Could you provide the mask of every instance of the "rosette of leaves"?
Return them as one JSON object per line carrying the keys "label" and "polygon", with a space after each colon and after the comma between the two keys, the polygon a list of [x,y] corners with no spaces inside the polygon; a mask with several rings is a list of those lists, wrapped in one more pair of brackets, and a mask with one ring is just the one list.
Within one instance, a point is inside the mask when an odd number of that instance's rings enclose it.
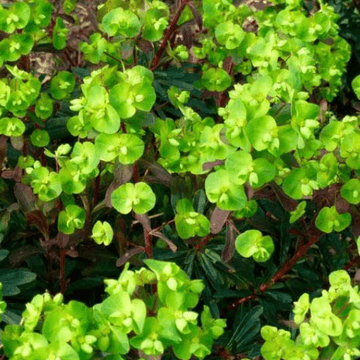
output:
{"label": "rosette of leaves", "polygon": [[84,54],[84,58],[94,64],[98,64],[100,61],[104,60],[104,53],[107,49],[107,41],[104,39],[100,33],[95,33],[90,36],[90,43],[88,43],[84,42],[80,44],[80,49]]}
{"label": "rosette of leaves", "polygon": [[261,232],[257,230],[248,230],[238,236],[235,241],[235,248],[240,255],[246,258],[253,257],[255,261],[260,262],[264,262],[268,260],[272,254],[274,250],[274,244],[272,238],[269,236],[263,236]]}
{"label": "rosette of leaves", "polygon": [[109,162],[117,158],[121,164],[127,165],[132,164],[142,156],[144,149],[144,142],[135,135],[131,134],[125,134],[118,133],[114,134],[100,134],[96,137],[95,141],[95,145],[98,153],[101,160]]}
{"label": "rosette of leaves", "polygon": [[162,38],[164,30],[167,28],[168,24],[169,14],[169,10],[168,5],[161,1],[152,1],[151,4],[151,8],[146,11],[143,20],[143,24],[142,35],[144,38],[146,40],[154,42],[159,40]]}
{"label": "rosette of leaves", "polygon": [[220,68],[211,68],[205,71],[204,71],[201,78],[201,82],[202,84],[207,90],[221,92],[225,90],[232,85],[232,80],[229,74],[224,70]]}
{"label": "rosette of leaves", "polygon": [[133,211],[138,214],[144,214],[151,210],[155,206],[156,198],[154,193],[149,185],[143,182],[139,182],[135,184],[127,183],[122,185],[112,192],[111,197],[111,203],[116,210],[123,214],[127,214]]}
{"label": "rosette of leaves", "polygon": [[38,194],[40,201],[48,202],[58,197],[61,193],[62,189],[58,173],[54,172],[50,172],[47,168],[43,167],[38,167],[33,170],[30,175],[30,184],[33,189],[34,194]]}
{"label": "rosette of leaves", "polygon": [[56,21],[52,34],[53,38],[53,44],[55,48],[55,49],[60,50],[64,49],[66,47],[67,43],[67,37],[70,30],[66,28],[65,24],[62,18],[57,16]]}
{"label": "rosette of leaves", "polygon": [[28,34],[12,34],[7,38],[0,42],[0,49],[1,57],[3,61],[10,61],[10,62],[18,60],[23,55],[28,55],[32,49],[34,43],[32,37]]}
{"label": "rosette of leaves", "polygon": [[113,230],[111,226],[108,222],[104,221],[105,222],[97,221],[94,225],[92,230],[92,234],[91,236],[97,244],[102,244],[102,243],[106,246],[107,246],[112,242],[113,236]]}
{"label": "rosette of leaves", "polygon": [[243,185],[239,183],[235,180],[233,174],[226,170],[222,169],[208,175],[205,181],[205,189],[207,197],[211,203],[215,203],[220,209],[228,211],[240,210],[244,208],[247,201],[247,197]]}
{"label": "rosette of leaves", "polygon": [[155,102],[156,98],[155,90],[152,85],[153,77],[152,73],[147,69],[141,66],[136,66],[131,69],[126,71],[120,79],[119,83],[112,87],[109,93],[110,104],[114,107],[121,119],[126,119],[131,117],[135,114],[136,110],[146,111],[146,112],[150,111]]}
{"label": "rosette of leaves", "polygon": [[25,125],[20,119],[16,118],[11,118],[5,117],[0,119],[0,133],[1,135],[5,135],[10,137],[14,136],[15,137],[20,136],[24,133],[26,128]]}
{"label": "rosette of leaves", "polygon": [[336,205],[331,207],[325,207],[321,209],[315,221],[315,224],[318,229],[326,233],[330,233],[334,231],[340,232],[347,228],[351,223],[352,219],[351,214],[347,212],[340,214],[337,212]]}
{"label": "rosette of leaves", "polygon": [[59,100],[63,99],[74,90],[75,84],[75,78],[73,74],[67,71],[60,71],[57,75],[52,78],[50,86],[51,95],[57,100]]}
{"label": "rosette of leaves", "polygon": [[359,356],[359,351],[358,347],[360,334],[359,320],[360,322],[360,312],[358,308],[360,304],[360,296],[358,287],[352,287],[350,278],[345,270],[339,270],[331,273],[329,277],[330,287],[328,291],[323,290],[321,297],[316,297],[310,302],[308,294],[304,293],[294,305],[295,322],[300,326],[300,332],[295,342],[290,339],[290,333],[283,330],[279,330],[274,327],[268,326],[263,327],[261,331],[262,336],[266,341],[261,350],[261,353],[265,360],[279,359],[279,352],[282,359],[293,359],[298,350],[302,350],[302,356],[307,353],[309,359],[325,358],[330,356],[333,359],[353,359],[353,356]]}
{"label": "rosette of leaves", "polygon": [[190,200],[186,199],[182,199],[177,202],[176,209],[177,213],[175,216],[175,224],[178,235],[183,239],[188,239],[195,236],[207,236],[210,232],[210,222],[207,217],[202,214],[195,212]]}
{"label": "rosette of leaves", "polygon": [[30,13],[31,15],[30,7],[27,3],[23,2],[15,2],[7,9],[0,5],[0,30],[9,34],[13,33],[15,30],[19,30],[24,28],[28,23],[30,19]]}
{"label": "rosette of leaves", "polygon": [[53,101],[49,96],[47,93],[41,93],[40,97],[36,103],[35,108],[35,112],[36,116],[43,120],[45,120],[49,118],[52,114],[53,110]]}
{"label": "rosette of leaves", "polygon": [[129,10],[125,10],[120,7],[112,10],[105,15],[102,20],[101,26],[102,30],[110,36],[115,36],[120,35],[124,37],[135,37],[140,33],[141,23],[137,16],[133,12]]}
{"label": "rosette of leaves", "polygon": [[240,46],[241,43],[245,37],[245,33],[239,25],[235,24],[231,21],[227,21],[218,25],[215,29],[215,35],[217,40],[220,44],[225,46],[227,50],[232,50]]}
{"label": "rosette of leaves", "polygon": [[80,207],[76,205],[71,204],[66,206],[65,211],[60,211],[58,219],[58,230],[65,234],[73,234],[76,229],[82,229],[84,226],[86,217],[85,210]]}

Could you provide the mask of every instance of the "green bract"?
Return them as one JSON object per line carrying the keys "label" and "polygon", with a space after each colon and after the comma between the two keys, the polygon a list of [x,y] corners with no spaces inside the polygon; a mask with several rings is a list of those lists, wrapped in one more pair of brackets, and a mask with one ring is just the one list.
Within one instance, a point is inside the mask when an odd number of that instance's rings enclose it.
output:
{"label": "green bract", "polygon": [[205,71],[202,76],[201,81],[204,87],[210,91],[214,91],[221,92],[231,86],[231,78],[228,73],[224,70],[219,68],[212,68],[210,69]]}
{"label": "green bract", "polygon": [[344,184],[341,189],[341,196],[350,203],[356,205],[360,203],[360,181],[357,179],[351,179]]}
{"label": "green bract", "polygon": [[194,209],[191,203],[188,199],[179,200],[176,206],[177,214],[175,217],[175,221],[176,229],[179,235],[183,239],[187,239],[196,235],[201,236],[206,236],[210,231],[210,221],[203,215],[194,211]]}
{"label": "green bract", "polygon": [[232,50],[238,47],[241,43],[245,36],[245,33],[238,24],[234,24],[233,22],[229,21],[228,22],[222,23],[217,26],[215,30],[215,34],[216,38],[220,44],[224,45],[227,49]]}
{"label": "green bract", "polygon": [[1,5],[0,12],[0,30],[5,32],[9,34],[12,33],[17,29],[22,29],[26,26],[30,19],[30,8],[28,4],[23,2],[15,2],[7,9]]}
{"label": "green bract", "polygon": [[22,135],[25,131],[25,126],[23,122],[19,119],[15,118],[10,118],[4,117],[6,118],[0,118],[0,134],[8,136],[18,136]]}
{"label": "green bract", "polygon": [[113,231],[111,225],[107,222],[106,221],[102,223],[101,221],[97,221],[94,226],[92,232],[92,237],[97,244],[102,244],[103,242],[105,246],[109,245],[112,241],[113,235]]}
{"label": "green bract", "polygon": [[53,101],[49,96],[48,94],[44,93],[42,93],[40,98],[37,102],[35,108],[35,112],[38,117],[43,120],[47,119],[48,118],[52,115],[53,111]]}
{"label": "green bract", "polygon": [[215,203],[221,209],[230,211],[243,209],[246,205],[247,199],[243,185],[239,184],[229,171],[223,170],[219,170],[215,172],[208,175],[205,182],[205,188],[206,194],[210,202]]}
{"label": "green bract", "polygon": [[39,147],[43,147],[48,145],[50,141],[50,137],[47,131],[45,130],[43,130],[37,129],[33,131],[30,137],[30,138],[32,145]]}
{"label": "green bract", "polygon": [[243,256],[247,258],[252,256],[256,262],[263,262],[267,261],[270,257],[274,250],[274,244],[270,236],[263,236],[261,232],[257,230],[248,230],[242,234],[237,237],[235,243],[235,247],[238,253]]}
{"label": "green bract", "polygon": [[75,84],[75,79],[74,75],[69,72],[65,71],[60,71],[52,80],[50,86],[51,93],[54,98],[58,100],[59,100],[64,98],[74,90]]}
{"label": "green bract", "polygon": [[70,30],[65,27],[65,24],[62,18],[58,17],[57,16],[55,26],[53,30],[53,42],[55,49],[60,50],[65,48],[67,44],[67,36]]}
{"label": "green bract", "polygon": [[316,219],[315,224],[317,228],[326,233],[331,233],[333,230],[338,232],[342,231],[350,225],[352,218],[350,213],[345,213],[339,214],[337,211],[335,206],[331,207],[325,207],[321,209]]}
{"label": "green bract", "polygon": [[58,230],[65,234],[70,234],[74,233],[75,229],[82,229],[85,223],[86,215],[84,209],[76,205],[66,205],[65,211],[61,211],[59,215],[58,222]]}
{"label": "green bract", "polygon": [[110,36],[121,35],[127,37],[135,37],[140,31],[141,24],[138,18],[134,13],[129,10],[125,10],[122,8],[116,8],[106,14],[102,20],[102,27],[105,32]]}
{"label": "green bract", "polygon": [[156,197],[150,186],[143,182],[140,182],[135,184],[130,183],[124,184],[117,188],[111,195],[111,203],[117,211],[123,214],[127,214],[132,210],[136,213],[143,214],[151,210],[155,205]]}
{"label": "green bract", "polygon": [[135,135],[129,134],[120,134],[118,133],[109,135],[107,134],[101,134],[96,137],[95,143],[97,151],[101,160],[107,161],[111,161],[118,157],[119,162],[123,164],[132,164],[142,156],[144,149],[144,142]]}

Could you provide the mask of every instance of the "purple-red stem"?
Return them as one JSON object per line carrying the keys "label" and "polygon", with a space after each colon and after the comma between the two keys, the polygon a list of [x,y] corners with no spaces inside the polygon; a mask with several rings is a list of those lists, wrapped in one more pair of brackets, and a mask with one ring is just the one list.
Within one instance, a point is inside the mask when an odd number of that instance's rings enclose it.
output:
{"label": "purple-red stem", "polygon": [[173,19],[170,25],[165,34],[162,42],[159,49],[158,50],[152,61],[152,64],[151,71],[154,71],[158,66],[160,62],[161,57],[166,48],[169,39],[176,29],[177,23],[180,17],[182,12],[187,4],[188,4],[190,0],[182,0],[181,4],[179,8],[175,14]]}
{"label": "purple-red stem", "polygon": [[63,295],[65,292],[66,287],[65,268],[65,264],[66,250],[65,248],[61,246],[60,249],[60,291]]}

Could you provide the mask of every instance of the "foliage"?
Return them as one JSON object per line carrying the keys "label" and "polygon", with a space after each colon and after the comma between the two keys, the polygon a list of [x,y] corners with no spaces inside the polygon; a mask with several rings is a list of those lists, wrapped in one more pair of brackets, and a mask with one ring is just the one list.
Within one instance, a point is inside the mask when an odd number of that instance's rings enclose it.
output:
{"label": "foliage", "polygon": [[[274,0],[258,5],[221,0],[181,0],[175,5],[159,0],[109,0],[97,2],[97,10],[73,0],[56,3],[45,0],[21,0],[0,4],[0,162],[2,166],[0,182],[0,280],[6,302],[0,301],[1,324],[4,355],[12,359],[117,359],[158,358],[255,358],[261,354],[266,359],[351,359],[358,355],[358,291],[343,268],[349,271],[358,261],[360,185],[360,122],[356,110],[360,93],[360,75],[351,66],[358,53],[356,38],[344,21],[354,22],[358,13],[346,2],[331,1]],[[37,53],[49,53],[55,61],[50,72],[40,74]],[[283,328],[292,324],[291,303],[295,300],[295,324],[291,333]],[[319,296],[329,277],[331,287]],[[104,278],[108,297],[102,296]],[[353,102],[353,109],[344,109],[344,104]],[[125,266],[117,281],[119,268]]]}

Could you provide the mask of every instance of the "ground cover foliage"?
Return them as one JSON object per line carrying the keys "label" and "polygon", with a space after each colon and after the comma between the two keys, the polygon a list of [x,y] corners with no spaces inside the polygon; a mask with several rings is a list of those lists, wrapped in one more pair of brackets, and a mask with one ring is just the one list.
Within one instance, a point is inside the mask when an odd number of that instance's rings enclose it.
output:
{"label": "ground cover foliage", "polygon": [[1,359],[185,359],[255,359],[276,360],[355,359],[360,357],[360,295],[358,291],[360,230],[360,145],[359,8],[359,1],[273,0],[269,1],[193,0],[163,1],[152,0],[63,1],[31,0],[0,2],[0,207]]}

